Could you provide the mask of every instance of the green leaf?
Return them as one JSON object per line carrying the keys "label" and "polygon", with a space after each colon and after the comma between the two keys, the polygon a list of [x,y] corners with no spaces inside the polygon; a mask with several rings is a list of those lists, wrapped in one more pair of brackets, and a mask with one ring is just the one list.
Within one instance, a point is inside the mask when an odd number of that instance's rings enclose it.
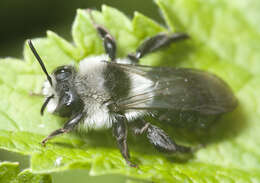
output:
{"label": "green leaf", "polygon": [[14,181],[15,181],[16,178],[19,172],[18,163],[1,162],[0,165],[0,182],[9,182],[7,183]]}
{"label": "green leaf", "polygon": [[[259,14],[255,15],[260,4],[257,0],[248,0],[255,5],[248,15],[249,8],[241,2],[233,0],[229,1],[219,0],[204,1],[194,0],[157,0],[156,2],[160,8],[168,26],[169,30],[136,11],[132,21],[119,11],[107,6],[102,6],[102,12],[92,11],[95,21],[107,28],[118,43],[118,56],[122,57],[136,49],[143,39],[161,32],[180,31],[188,32],[192,38],[188,41],[172,45],[168,48],[150,55],[141,60],[141,64],[152,65],[160,65],[197,68],[212,72],[225,80],[232,88],[239,101],[239,105],[236,110],[220,119],[217,124],[210,129],[211,136],[204,138],[193,136],[174,129],[173,136],[177,142],[192,145],[204,142],[207,146],[198,150],[193,157],[186,157],[184,162],[181,157],[168,157],[163,154],[154,152],[150,145],[142,138],[130,137],[129,144],[131,151],[132,159],[140,165],[138,169],[128,167],[118,151],[110,131],[98,132],[90,132],[84,135],[69,134],[56,138],[49,142],[45,148],[41,146],[39,142],[52,131],[62,126],[66,119],[60,118],[46,113],[42,118],[39,113],[44,98],[30,95],[33,92],[39,93],[45,77],[26,43],[24,49],[24,62],[12,58],[0,59],[0,88],[1,92],[0,105],[0,148],[31,156],[30,172],[35,173],[47,173],[73,169],[84,169],[89,170],[90,175],[115,174],[121,174],[136,179],[158,182],[260,182],[260,127],[259,123],[260,115],[260,61],[260,48],[259,43],[260,39]],[[76,64],[87,56],[105,53],[101,41],[91,22],[90,18],[86,10],[78,10],[72,29],[73,44],[68,42],[54,33],[49,31],[46,38],[33,39],[33,43],[50,71],[63,64]]]}
{"label": "green leaf", "polygon": [[0,162],[0,182],[3,183],[51,183],[52,181],[50,176],[45,174],[40,174],[36,175],[31,172],[32,171],[28,169],[21,172],[20,172],[18,163],[4,162]]}

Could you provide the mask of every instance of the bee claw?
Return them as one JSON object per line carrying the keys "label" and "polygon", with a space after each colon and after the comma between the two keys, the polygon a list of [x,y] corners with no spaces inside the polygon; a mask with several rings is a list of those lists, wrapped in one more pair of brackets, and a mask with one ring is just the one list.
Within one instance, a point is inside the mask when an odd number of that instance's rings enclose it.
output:
{"label": "bee claw", "polygon": [[41,143],[42,146],[45,147],[46,147],[46,145],[47,139],[44,139]]}
{"label": "bee claw", "polygon": [[139,168],[140,167],[136,164],[131,163],[133,162],[127,161],[127,164],[131,167],[135,168]]}

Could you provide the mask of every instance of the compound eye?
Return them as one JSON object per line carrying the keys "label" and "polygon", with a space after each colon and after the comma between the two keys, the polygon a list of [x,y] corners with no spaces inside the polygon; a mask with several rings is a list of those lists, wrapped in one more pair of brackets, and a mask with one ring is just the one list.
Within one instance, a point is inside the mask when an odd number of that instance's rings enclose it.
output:
{"label": "compound eye", "polygon": [[56,80],[65,80],[67,79],[71,76],[72,72],[71,68],[70,68],[66,66],[61,66],[63,67],[57,68],[57,69],[54,73]]}

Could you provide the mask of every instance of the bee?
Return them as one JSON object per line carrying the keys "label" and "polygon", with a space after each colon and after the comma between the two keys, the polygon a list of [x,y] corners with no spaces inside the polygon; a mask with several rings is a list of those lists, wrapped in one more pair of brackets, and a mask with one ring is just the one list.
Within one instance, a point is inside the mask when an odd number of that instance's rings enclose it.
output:
{"label": "bee", "polygon": [[191,148],[189,147],[176,144],[172,139],[165,131],[149,121],[145,120],[146,115],[157,119],[161,124],[165,123],[197,126],[201,127],[206,126],[223,114],[234,110],[237,105],[237,100],[229,86],[220,78],[210,73],[201,70],[184,68],[154,67],[139,65],[138,63],[140,59],[149,54],[168,46],[173,43],[190,38],[186,33],[160,33],[143,41],[134,53],[130,53],[124,58],[116,58],[117,45],[115,40],[105,28],[95,22],[90,12],[89,14],[93,24],[103,42],[104,48],[106,55],[91,56],[84,59],[80,62],[78,67],[67,65],[57,67],[50,75],[47,71],[42,60],[36,50],[31,40],[27,42],[40,65],[47,78],[43,85],[43,93],[45,100],[40,111],[42,116],[45,109],[49,112],[69,119],[62,128],[56,130],[49,134],[41,143],[45,145],[48,140],[58,135],[66,133],[78,128],[99,130],[100,129],[112,129],[112,133],[116,140],[121,153],[127,164],[133,167],[138,166],[131,162],[127,142],[128,128],[131,128],[135,134],[145,134],[150,143],[159,149],[169,153],[180,152],[191,152]]}

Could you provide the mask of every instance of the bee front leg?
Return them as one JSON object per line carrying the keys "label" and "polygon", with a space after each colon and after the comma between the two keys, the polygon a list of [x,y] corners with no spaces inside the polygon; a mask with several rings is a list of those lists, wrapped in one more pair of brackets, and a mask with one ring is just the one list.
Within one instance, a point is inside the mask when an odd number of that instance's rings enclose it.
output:
{"label": "bee front leg", "polygon": [[94,19],[91,13],[91,11],[93,10],[89,9],[87,10],[91,19],[92,23],[97,31],[100,37],[102,38],[105,51],[108,55],[111,60],[111,61],[115,61],[116,55],[116,42],[112,36],[105,28],[100,25],[97,24]]}
{"label": "bee front leg", "polygon": [[82,113],[78,113],[78,114],[73,116],[69,121],[64,124],[63,128],[58,129],[54,131],[44,139],[41,143],[44,147],[46,143],[46,142],[52,138],[60,134],[66,133],[71,131],[80,121],[82,119],[83,115]]}
{"label": "bee front leg", "polygon": [[128,132],[127,127],[127,122],[125,116],[120,115],[115,118],[117,118],[117,122],[114,123],[112,127],[113,132],[113,136],[116,138],[118,146],[122,155],[126,161],[129,166],[133,167],[137,167],[137,165],[133,164],[130,160],[130,156],[127,143],[127,136]]}
{"label": "bee front leg", "polygon": [[150,53],[160,50],[160,49],[168,46],[172,43],[183,40],[184,40],[190,37],[187,34],[183,33],[178,33],[170,34],[164,33],[160,33],[152,37],[145,39],[137,49],[135,53],[129,54],[128,53],[128,57],[134,64],[139,62],[139,59]]}

